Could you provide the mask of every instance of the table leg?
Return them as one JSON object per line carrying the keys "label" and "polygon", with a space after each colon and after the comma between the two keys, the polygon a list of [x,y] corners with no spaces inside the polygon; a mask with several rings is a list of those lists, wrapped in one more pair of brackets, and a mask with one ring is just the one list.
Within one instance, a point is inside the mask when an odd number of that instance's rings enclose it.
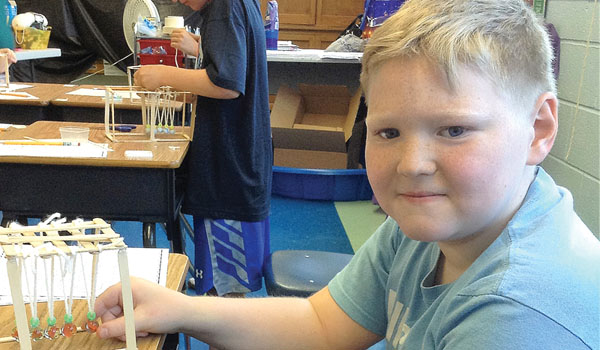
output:
{"label": "table leg", "polygon": [[146,248],[156,248],[156,224],[154,223],[144,222],[143,225],[143,233],[142,231],[143,239],[143,247]]}
{"label": "table leg", "polygon": [[167,221],[166,224],[167,237],[171,240],[171,251],[174,253],[178,253],[185,254],[185,237],[181,231],[181,225],[179,215],[175,215],[175,217]]}

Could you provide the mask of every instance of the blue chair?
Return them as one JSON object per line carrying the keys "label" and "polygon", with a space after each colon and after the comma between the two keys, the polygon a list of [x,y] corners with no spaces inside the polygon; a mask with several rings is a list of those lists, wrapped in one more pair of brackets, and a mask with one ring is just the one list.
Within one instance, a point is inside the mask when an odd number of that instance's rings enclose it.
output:
{"label": "blue chair", "polygon": [[348,264],[353,255],[340,253],[309,250],[280,250],[272,253],[267,260],[264,273],[265,283],[267,294],[273,296],[288,296],[307,297],[326,286],[331,279]]}

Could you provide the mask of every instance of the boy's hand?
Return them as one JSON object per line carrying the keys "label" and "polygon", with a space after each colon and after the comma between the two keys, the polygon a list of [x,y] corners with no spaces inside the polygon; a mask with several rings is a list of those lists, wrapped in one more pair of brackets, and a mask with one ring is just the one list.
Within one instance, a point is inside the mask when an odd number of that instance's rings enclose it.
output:
{"label": "boy's hand", "polygon": [[188,55],[198,56],[199,51],[199,47],[198,38],[190,33],[184,29],[174,29],[171,34],[171,47],[175,48],[179,50]]}
{"label": "boy's hand", "polygon": [[173,67],[162,65],[144,65],[137,70],[134,75],[134,83],[136,86],[140,86],[148,90],[153,91],[164,85],[169,85],[165,83],[165,78],[163,77],[168,77],[168,70],[175,67]]}
{"label": "boy's hand", "polygon": [[[2,48],[4,49],[0,49],[0,54],[5,54],[7,57],[8,61],[8,65],[18,62],[15,54],[14,51],[11,50],[7,48]],[[0,60],[0,70],[3,71],[4,71],[5,67],[4,66],[4,59]]]}
{"label": "boy's hand", "polygon": [[[131,278],[135,320],[136,335],[142,337],[152,333],[160,334],[177,332],[181,322],[185,322],[185,295],[142,279]],[[94,309],[98,317],[103,321],[96,334],[101,338],[107,338],[116,337],[125,342],[125,321],[123,315],[123,307],[121,285],[117,284],[109,288],[97,298]]]}

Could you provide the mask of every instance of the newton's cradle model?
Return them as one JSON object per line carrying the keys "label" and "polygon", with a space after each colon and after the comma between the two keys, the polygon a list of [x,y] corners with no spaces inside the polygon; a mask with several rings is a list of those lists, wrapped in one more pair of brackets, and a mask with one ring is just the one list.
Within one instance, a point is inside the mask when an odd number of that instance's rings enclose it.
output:
{"label": "newton's cradle model", "polygon": [[[69,223],[59,220],[49,223],[50,219],[35,226],[20,226],[8,228],[0,227],[0,246],[7,260],[7,269],[15,316],[16,326],[10,337],[0,338],[0,343],[18,341],[22,350],[32,350],[32,341],[50,341],[61,336],[71,337],[79,331],[95,332],[98,326],[94,310],[98,265],[101,253],[105,250],[118,250],[118,261],[123,300],[123,307],[126,329],[126,350],[137,350],[133,312],[133,304],[127,256],[127,248],[119,234],[115,233],[109,224],[98,218],[91,221],[75,220]],[[80,278],[76,275],[76,270],[83,275],[83,280],[88,298],[87,322],[81,327],[74,326],[72,311],[74,280]],[[48,316],[45,328],[37,315],[38,282],[39,278],[38,266],[42,267],[48,295]],[[64,322],[60,328],[54,313],[54,305],[55,285],[61,282],[65,305]],[[83,254],[92,254],[92,265],[88,288],[83,261]],[[28,322],[23,292],[24,285],[30,300],[31,316]],[[58,262],[61,277],[55,275],[55,266]],[[81,264],[81,268],[76,268],[77,259]]]}
{"label": "newton's cradle model", "polygon": [[[138,86],[133,86],[131,80],[133,69],[139,68],[139,66],[128,67],[129,87],[106,86],[105,101],[105,134],[112,142],[119,142],[125,139],[130,142],[167,141],[165,142],[191,141],[193,137],[196,104],[195,99],[191,104],[189,127],[185,125],[187,103],[183,103],[181,113],[176,113],[177,106],[182,104],[177,101],[184,101],[193,95],[189,92],[176,91],[171,86],[163,86],[154,91],[150,91]],[[120,131],[115,122],[115,103],[121,102],[123,98],[118,92],[128,91],[130,104],[141,103],[141,132]],[[180,120],[176,121],[176,114],[180,114]],[[140,140],[139,136],[146,136]],[[133,97],[139,97],[139,101]]]}

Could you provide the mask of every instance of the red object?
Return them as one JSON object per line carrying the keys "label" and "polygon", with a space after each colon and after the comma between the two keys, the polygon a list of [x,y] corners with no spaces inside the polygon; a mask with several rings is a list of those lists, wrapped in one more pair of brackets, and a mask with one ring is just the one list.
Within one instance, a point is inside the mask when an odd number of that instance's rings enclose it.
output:
{"label": "red object", "polygon": [[96,332],[96,331],[99,326],[98,322],[89,320],[85,323],[84,327],[87,331],[92,333]]}
{"label": "red object", "polygon": [[19,339],[18,335],[18,331],[16,327],[13,329],[13,333],[12,331],[11,335],[15,340],[17,340]]}
{"label": "red object", "polygon": [[64,335],[66,337],[70,337],[76,334],[77,333],[77,329],[75,325],[72,323],[68,323],[64,325],[62,329],[62,335]]}
{"label": "red object", "polygon": [[[141,65],[160,64],[172,66],[176,66],[175,61],[175,55],[146,54],[137,54]],[[178,67],[185,67],[184,63],[185,55],[183,52],[179,52],[177,57]]]}
{"label": "red object", "polygon": [[35,328],[31,333],[31,337],[34,341],[41,340],[44,336],[44,335],[41,329],[39,328]]}
{"label": "red object", "polygon": [[47,338],[52,339],[56,339],[60,334],[60,330],[58,327],[54,326],[50,326],[46,329],[46,333],[45,334]]}
{"label": "red object", "polygon": [[159,50],[162,46],[167,55],[175,55],[176,49],[170,46],[170,39],[161,39],[139,38],[138,43],[140,48],[140,52],[144,51],[144,49],[151,48],[154,50]]}

